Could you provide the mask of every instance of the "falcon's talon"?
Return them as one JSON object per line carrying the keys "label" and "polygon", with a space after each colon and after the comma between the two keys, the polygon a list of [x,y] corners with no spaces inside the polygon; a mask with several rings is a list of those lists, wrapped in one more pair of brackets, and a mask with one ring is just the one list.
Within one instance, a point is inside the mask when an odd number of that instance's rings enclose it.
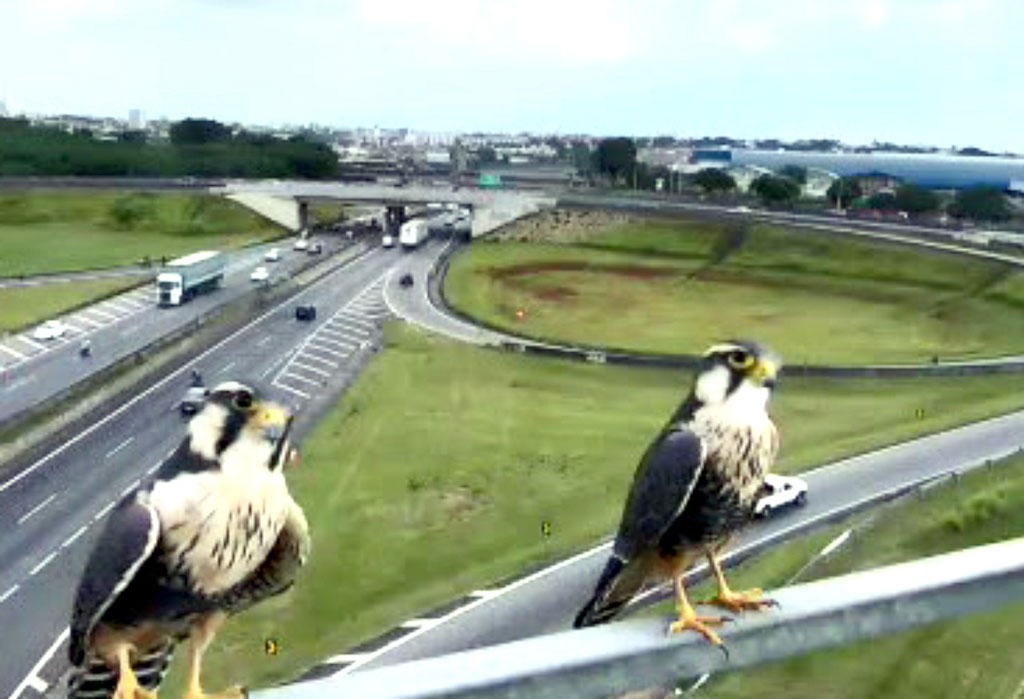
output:
{"label": "falcon's talon", "polygon": [[771,599],[763,598],[761,589],[754,589],[743,592],[733,592],[727,589],[703,603],[715,606],[726,608],[734,612],[751,611],[758,611],[765,607],[777,606],[777,602]]}
{"label": "falcon's talon", "polygon": [[697,632],[713,645],[721,647],[723,643],[719,636],[708,627],[711,625],[717,625],[721,623],[719,619],[714,617],[692,617],[688,618],[681,618],[671,623],[669,627],[670,634],[675,634],[690,630]]}

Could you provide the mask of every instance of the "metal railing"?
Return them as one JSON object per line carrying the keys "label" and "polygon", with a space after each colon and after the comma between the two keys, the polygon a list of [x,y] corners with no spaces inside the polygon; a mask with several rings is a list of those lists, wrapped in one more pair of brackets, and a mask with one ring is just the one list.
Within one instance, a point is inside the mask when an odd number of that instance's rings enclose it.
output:
{"label": "metal railing", "polygon": [[666,619],[635,619],[577,631],[568,631],[459,653],[285,686],[253,694],[259,699],[295,699],[313,697],[359,697],[363,699],[420,699],[430,697],[517,697],[558,698],[607,696],[635,689],[674,684],[710,673],[726,672],[992,609],[1024,598],[1024,542],[1022,538],[785,588],[770,593],[780,606],[760,613],[746,613],[724,628],[721,634],[729,650],[728,656],[694,635],[668,636]]}

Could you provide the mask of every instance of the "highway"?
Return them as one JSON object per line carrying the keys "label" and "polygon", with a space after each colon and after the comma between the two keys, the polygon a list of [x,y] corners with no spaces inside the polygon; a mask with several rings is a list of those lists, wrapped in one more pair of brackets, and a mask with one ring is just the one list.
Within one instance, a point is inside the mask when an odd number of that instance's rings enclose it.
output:
{"label": "highway", "polygon": [[[23,471],[0,480],[0,508],[7,524],[0,539],[0,625],[6,637],[0,657],[0,696],[40,696],[62,671],[66,652],[62,632],[68,623],[73,590],[95,536],[113,503],[147,477],[181,440],[186,422],[177,413],[177,404],[189,383],[187,368],[165,377],[72,441],[59,446]],[[374,248],[264,314],[196,359],[208,385],[230,378],[251,381],[266,388],[269,394],[301,410],[307,416],[333,401],[366,360],[388,313],[381,295],[382,284],[400,253]],[[314,303],[319,313],[314,323],[296,321],[293,308],[300,303]],[[296,425],[299,436],[310,426],[300,418]]]}
{"label": "highway", "polygon": [[[29,470],[0,483],[0,507],[11,523],[0,541],[0,629],[19,629],[19,642],[0,656],[0,696],[39,697],[61,672],[71,592],[99,524],[113,502],[147,476],[180,439],[183,423],[173,409],[188,381],[184,371],[166,377],[133,402],[32,465]],[[378,324],[390,313],[464,341],[491,342],[489,334],[448,316],[426,300],[425,276],[443,245],[434,243],[413,254],[376,249],[303,292],[299,298],[271,311],[206,353],[199,361],[209,384],[226,377],[259,380],[280,398],[306,408],[327,403],[362,366],[364,343],[374,341]],[[497,643],[564,628],[590,592],[607,552],[604,544],[495,590],[467,591],[467,598],[385,635],[386,639],[332,658],[322,670],[346,672]],[[737,544],[750,549],[793,535],[827,519],[869,503],[882,494],[943,473],[965,470],[1016,451],[1024,444],[1024,414],[1020,412],[832,464],[808,474],[812,492],[807,506],[754,526]],[[321,317],[307,327],[294,321],[293,305],[308,299],[317,305]],[[414,288],[401,289],[397,277],[407,269],[415,274]]]}
{"label": "highway", "polygon": [[[0,423],[56,395],[75,383],[133,353],[225,303],[240,296],[254,285],[247,276],[257,264],[265,264],[272,273],[287,276],[310,257],[307,253],[290,250],[291,239],[240,250],[231,254],[222,288],[199,296],[182,306],[159,308],[155,302],[155,286],[150,284],[60,317],[70,329],[63,338],[47,341],[33,340],[31,330],[0,338]],[[336,236],[323,236],[324,255],[330,255],[348,242]],[[270,246],[281,249],[281,261],[274,263],[262,262],[263,254]],[[83,359],[78,354],[79,341],[87,336],[90,341],[93,355]]]}

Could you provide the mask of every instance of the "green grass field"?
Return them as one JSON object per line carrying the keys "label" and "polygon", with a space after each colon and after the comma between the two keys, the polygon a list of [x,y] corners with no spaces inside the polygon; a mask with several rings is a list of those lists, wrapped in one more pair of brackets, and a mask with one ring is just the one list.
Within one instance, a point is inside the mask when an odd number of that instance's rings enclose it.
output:
{"label": "green grass field", "polygon": [[[293,492],[308,514],[314,539],[312,560],[292,591],[228,623],[209,655],[209,689],[233,682],[262,687],[292,677],[315,662],[383,632],[402,620],[535,565],[552,562],[595,543],[615,528],[629,480],[643,448],[690,386],[688,374],[545,360],[472,348],[393,324],[387,330],[387,347],[304,443],[302,464],[289,476]],[[947,426],[1020,407],[1024,402],[1024,375],[951,380],[832,382],[800,378],[781,383],[775,413],[782,429],[785,468],[791,470]],[[165,690],[175,693],[181,682],[183,652]],[[264,639],[275,638],[282,651],[274,657],[263,654]],[[541,534],[544,521],[551,523],[550,537]],[[925,407],[923,419],[914,417],[918,407]]]}
{"label": "green grass field", "polygon": [[231,201],[211,196],[177,193],[157,194],[96,191],[33,190],[28,192],[0,193],[0,276],[28,275],[49,272],[101,268],[138,263],[145,255],[158,261],[161,256],[172,257],[205,248],[234,248],[281,235],[280,229]]}
{"label": "green grass field", "polygon": [[[755,669],[714,678],[699,693],[709,699],[729,699],[734,697],[855,699],[916,697],[961,698],[1019,697],[1024,679],[1024,662],[1015,650],[1024,634],[1024,604],[1015,604],[996,611],[921,628],[914,631],[826,651]],[[912,499],[882,509],[869,520],[861,514],[852,522],[855,534],[845,546],[825,560],[810,567],[799,581],[838,575],[1024,535],[1024,459],[1018,457]],[[847,523],[778,550],[740,567],[733,576],[738,587],[780,585],[793,576],[831,537],[852,523]],[[663,606],[662,614],[672,613]]]}
{"label": "green grass field", "polygon": [[1019,352],[1024,348],[1024,324],[1009,321],[1024,305],[1024,272],[1001,264],[863,240],[756,225],[748,229],[701,222],[655,220],[641,224],[626,224],[593,234],[577,245],[480,241],[454,260],[446,282],[446,298],[458,310],[515,333],[544,339],[658,353],[699,353],[711,342],[730,337],[753,337],[774,346],[791,364],[917,362],[939,359],[971,358]]}
{"label": "green grass field", "polygon": [[138,283],[138,279],[109,279],[77,282],[59,283],[42,286],[0,288],[0,331],[17,330],[40,322],[103,297],[111,296]]}

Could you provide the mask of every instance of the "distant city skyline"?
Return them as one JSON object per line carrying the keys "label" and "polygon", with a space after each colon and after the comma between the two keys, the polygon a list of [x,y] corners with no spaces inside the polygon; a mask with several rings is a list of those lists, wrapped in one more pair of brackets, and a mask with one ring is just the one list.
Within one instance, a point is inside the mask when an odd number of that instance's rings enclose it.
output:
{"label": "distant city skyline", "polygon": [[424,132],[518,132],[679,137],[726,136],[742,139],[833,138],[855,146],[876,141],[944,148],[973,146],[992,151],[1024,153],[1024,134],[1016,123],[1024,108],[1024,87],[1014,72],[1024,55],[1015,33],[1024,23],[1024,4],[1006,0],[868,0],[844,4],[797,0],[756,3],[743,0],[649,0],[508,0],[504,2],[385,0],[255,0],[246,4],[213,0],[0,0],[0,100],[10,112],[107,116],[127,120],[130,109],[175,120],[191,116],[265,126],[315,124],[341,128],[404,127]]}

